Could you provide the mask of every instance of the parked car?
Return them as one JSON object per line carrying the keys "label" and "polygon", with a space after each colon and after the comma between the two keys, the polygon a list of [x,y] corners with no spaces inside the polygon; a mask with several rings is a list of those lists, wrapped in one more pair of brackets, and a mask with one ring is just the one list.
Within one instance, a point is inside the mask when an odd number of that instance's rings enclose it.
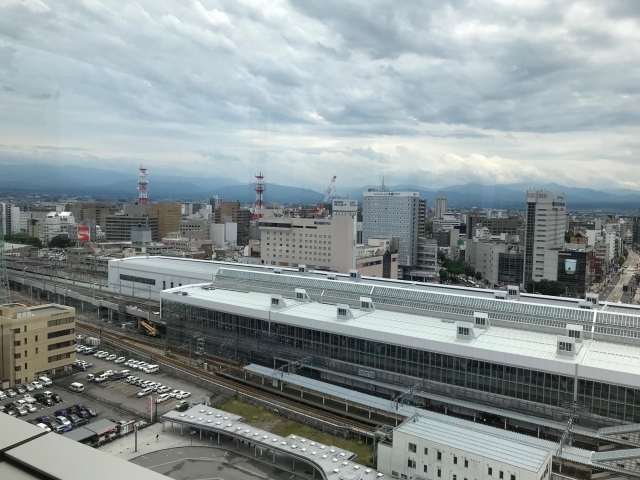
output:
{"label": "parked car", "polygon": [[98,355],[95,356],[98,358],[103,359],[109,356],[109,353],[107,352],[102,352]]}
{"label": "parked car", "polygon": [[28,413],[27,408],[26,410],[25,406],[16,406],[15,409],[21,417],[22,416],[26,416]]}
{"label": "parked car", "polygon": [[56,411],[55,410],[54,415],[56,417],[64,417],[68,413],[66,409],[61,409]]}
{"label": "parked car", "polygon": [[89,407],[85,407],[86,411],[91,417],[95,417],[99,415],[98,414],[93,408]]}
{"label": "parked car", "polygon": [[56,393],[52,394],[50,398],[56,403],[60,403],[63,401],[62,397],[58,394],[54,394]]}
{"label": "parked car", "polygon": [[90,355],[95,353],[95,350],[92,348],[86,348],[83,353],[86,355]]}
{"label": "parked car", "polygon": [[150,395],[152,393],[152,389],[147,387],[148,388],[143,388],[139,393],[138,391],[137,397],[142,397]]}
{"label": "parked car", "polygon": [[34,413],[38,411],[36,407],[32,404],[27,404],[23,407],[27,410],[28,413]]}
{"label": "parked car", "polygon": [[37,423],[36,426],[42,429],[47,432],[51,432],[52,430],[47,424],[41,423]]}
{"label": "parked car", "polygon": [[43,397],[38,401],[43,405],[48,407],[50,406],[54,406],[55,404],[55,403],[51,398],[47,397]]}
{"label": "parked car", "polygon": [[33,385],[29,384],[25,384],[24,387],[27,391],[27,392],[31,392],[35,391],[35,387]]}
{"label": "parked car", "polygon": [[181,390],[172,390],[174,391],[170,392],[170,397],[174,398],[180,391],[181,393]]}
{"label": "parked car", "polygon": [[104,375],[109,376],[107,377],[112,377],[114,375],[114,371],[112,370],[108,370],[104,372]]}
{"label": "parked car", "polygon": [[171,392],[171,388],[167,386],[161,386],[161,387],[157,389],[157,393],[163,394]]}
{"label": "parked car", "polygon": [[118,357],[114,362],[114,363],[119,364],[124,363],[126,359],[125,358],[125,357],[120,356],[122,357]]}
{"label": "parked car", "polygon": [[85,410],[85,408],[84,404],[80,403],[73,406],[78,410],[76,411],[81,411]]}
{"label": "parked car", "polygon": [[169,395],[165,393],[160,395],[156,398],[156,403],[162,403],[170,399]]}
{"label": "parked car", "polygon": [[90,420],[88,419],[92,416],[86,411],[82,410],[83,411],[79,411],[75,414],[79,417],[83,419]]}
{"label": "parked car", "polygon": [[78,415],[72,414],[66,417],[71,423],[74,428],[76,428],[80,426],[88,424],[88,420],[80,417]]}
{"label": "parked car", "polygon": [[66,408],[67,414],[68,415],[75,414],[79,411],[78,410],[75,406],[71,406]]}
{"label": "parked car", "polygon": [[20,386],[21,387],[17,387],[16,390],[18,394],[22,395],[26,393],[26,389],[24,387]]}
{"label": "parked car", "polygon": [[44,387],[41,382],[37,381],[34,381],[30,383],[35,389],[40,390],[44,388]]}
{"label": "parked car", "polygon": [[107,361],[112,361],[117,359],[118,357],[116,356],[118,355],[112,354],[107,357],[106,358]]}
{"label": "parked car", "polygon": [[41,423],[45,423],[45,424],[50,422],[49,417],[45,416],[40,416],[35,419],[36,422]]}
{"label": "parked car", "polygon": [[23,396],[23,400],[27,403],[34,403],[38,400],[32,396],[28,393]]}
{"label": "parked car", "polygon": [[54,393],[50,391],[46,391],[42,393],[46,396],[46,397],[51,398],[51,397],[53,394]]}
{"label": "parked car", "polygon": [[0,391],[0,400],[3,400],[7,398],[7,396],[1,389]]}
{"label": "parked car", "polygon": [[12,389],[7,389],[6,391],[5,389],[5,394],[10,398],[16,397],[17,395],[16,391],[15,391]]}
{"label": "parked car", "polygon": [[177,393],[175,397],[177,399],[183,399],[187,398],[192,394],[189,392],[182,391],[178,393]]}
{"label": "parked car", "polygon": [[187,401],[179,401],[174,408],[175,410],[180,411],[184,411],[188,409],[189,407],[189,405]]}
{"label": "parked car", "polygon": [[104,374],[97,377],[95,377],[93,381],[96,383],[101,383],[107,381],[108,378],[109,377]]}
{"label": "parked car", "polygon": [[56,419],[58,423],[64,426],[71,426],[72,424],[70,420],[65,417],[61,415],[60,416],[56,416]]}
{"label": "parked car", "polygon": [[5,413],[16,418],[19,414],[15,408],[5,408],[4,413]]}

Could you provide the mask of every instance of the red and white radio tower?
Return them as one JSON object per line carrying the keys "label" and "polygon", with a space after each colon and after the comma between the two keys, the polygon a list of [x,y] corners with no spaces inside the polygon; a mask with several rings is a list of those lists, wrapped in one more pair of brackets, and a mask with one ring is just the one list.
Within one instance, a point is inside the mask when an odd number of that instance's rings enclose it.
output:
{"label": "red and white radio tower", "polygon": [[264,181],[264,177],[261,172],[255,176],[256,180],[255,188],[256,196],[256,200],[254,210],[253,219],[255,220],[261,218],[262,214],[262,210],[264,206],[263,199],[263,195],[265,190]]}
{"label": "red and white radio tower", "polygon": [[147,187],[148,183],[147,178],[147,169],[141,165],[139,169],[139,175],[138,188],[139,192],[138,203],[140,205],[148,205],[148,191]]}

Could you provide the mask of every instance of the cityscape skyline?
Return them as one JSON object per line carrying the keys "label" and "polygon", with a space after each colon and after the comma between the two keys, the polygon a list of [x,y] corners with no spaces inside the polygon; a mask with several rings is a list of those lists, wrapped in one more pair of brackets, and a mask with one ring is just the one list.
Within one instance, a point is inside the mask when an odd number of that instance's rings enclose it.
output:
{"label": "cityscape skyline", "polygon": [[143,163],[156,171],[215,172],[249,183],[258,170],[278,171],[281,184],[310,183],[313,189],[322,189],[327,180],[316,175],[317,164],[354,184],[377,184],[383,175],[395,184],[414,183],[433,188],[454,177],[458,183],[555,182],[588,187],[637,189],[640,185],[636,73],[632,67],[639,58],[634,32],[638,30],[638,13],[632,4],[605,5],[593,2],[505,4],[493,9],[469,3],[440,3],[400,6],[390,2],[312,5],[298,2],[275,2],[266,7],[240,2],[138,2],[118,12],[106,2],[80,8],[73,3],[9,2],[0,8],[0,93],[4,107],[0,117],[0,165],[47,160],[60,166],[88,165],[127,170]]}

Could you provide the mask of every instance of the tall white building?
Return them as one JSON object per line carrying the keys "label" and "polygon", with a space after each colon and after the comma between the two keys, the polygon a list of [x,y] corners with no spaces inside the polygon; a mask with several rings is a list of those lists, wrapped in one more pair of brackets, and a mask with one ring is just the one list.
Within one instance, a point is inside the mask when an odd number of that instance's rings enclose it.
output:
{"label": "tall white building", "polygon": [[356,267],[356,258],[357,212],[358,204],[357,200],[334,199],[332,203],[332,214],[330,218],[270,217],[267,209],[264,217],[259,222],[261,237],[261,264],[285,267],[294,267],[305,264],[310,269],[326,270],[342,273],[347,273]]}
{"label": "tall white building", "polygon": [[447,209],[447,200],[445,196],[439,193],[436,197],[435,214],[435,218],[438,219],[443,219]]}
{"label": "tall white building", "polygon": [[60,235],[68,237],[68,227],[75,224],[75,218],[73,214],[69,212],[59,212],[53,211],[48,213],[42,221],[42,230],[39,236],[40,239],[45,245],[53,238]]}
{"label": "tall white building", "polygon": [[0,220],[3,230],[0,227],[0,231],[4,231],[5,234],[15,234],[20,232],[20,208],[8,203],[0,203]]}
{"label": "tall white building", "polygon": [[563,248],[566,222],[566,198],[564,194],[559,194],[547,191],[527,190],[525,225],[524,275],[523,281],[524,287],[531,280],[538,281],[542,279],[557,280],[558,258],[558,251]]}
{"label": "tall white building", "polygon": [[368,191],[363,194],[364,199],[363,210],[363,242],[366,243],[370,237],[388,237],[395,236],[399,237],[399,254],[398,261],[400,266],[414,266],[417,262],[417,247],[418,243],[420,218],[419,219],[420,201],[419,194],[415,192]]}

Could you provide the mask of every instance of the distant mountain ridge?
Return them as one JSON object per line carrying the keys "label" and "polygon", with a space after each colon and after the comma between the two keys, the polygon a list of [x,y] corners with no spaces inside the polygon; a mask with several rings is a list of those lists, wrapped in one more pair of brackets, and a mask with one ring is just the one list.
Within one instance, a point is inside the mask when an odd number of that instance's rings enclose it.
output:
{"label": "distant mountain ridge", "polygon": [[[497,185],[485,185],[477,183],[471,183],[464,185],[454,185],[436,189],[407,184],[387,185],[388,190],[418,192],[421,198],[426,198],[428,205],[433,206],[438,192],[447,196],[448,206],[511,209],[524,209],[526,190],[531,188],[544,189],[566,193],[568,207],[589,209],[610,208],[635,212],[640,206],[640,192],[626,189],[601,191],[589,188],[569,187],[553,183],[538,185],[520,183]],[[0,194],[17,193],[52,194],[58,195],[129,198],[137,198],[137,176],[135,171],[122,172],[88,167],[62,167],[45,164],[24,164],[20,165],[0,165]],[[254,183],[247,184],[226,177],[174,176],[150,173],[149,178],[149,195],[151,200],[195,201],[216,195],[225,200],[249,203],[255,200]],[[322,192],[306,188],[266,183],[265,203],[294,203],[315,204],[323,198]],[[365,190],[379,186],[366,185],[357,187],[341,187],[337,193],[340,197],[358,199],[361,203]]]}

